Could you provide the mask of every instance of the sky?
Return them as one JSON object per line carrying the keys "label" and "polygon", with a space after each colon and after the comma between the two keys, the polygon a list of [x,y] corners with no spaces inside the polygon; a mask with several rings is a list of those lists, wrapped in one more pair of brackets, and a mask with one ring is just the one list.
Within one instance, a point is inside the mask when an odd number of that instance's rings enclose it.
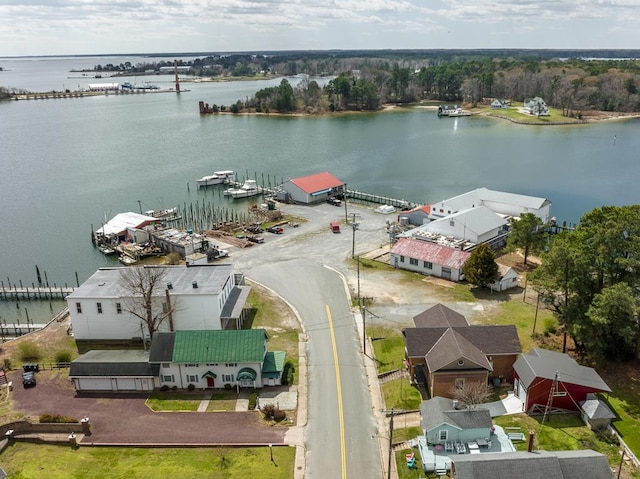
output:
{"label": "sky", "polygon": [[372,49],[425,49],[516,48],[549,49],[640,49],[640,0],[269,0],[0,0],[0,56],[99,54],[114,53],[217,52],[284,50]]}

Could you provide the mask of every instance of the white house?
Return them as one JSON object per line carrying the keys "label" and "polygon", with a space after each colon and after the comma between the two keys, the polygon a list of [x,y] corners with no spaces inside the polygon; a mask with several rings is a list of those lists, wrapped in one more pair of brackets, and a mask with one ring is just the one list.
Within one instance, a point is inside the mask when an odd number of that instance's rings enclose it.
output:
{"label": "white house", "polygon": [[524,213],[532,213],[539,217],[545,225],[551,218],[550,214],[551,202],[543,198],[491,190],[484,188],[479,188],[468,192],[430,205],[430,219],[434,220],[446,217],[464,210],[483,206],[500,215],[517,217]]}
{"label": "white house", "polygon": [[[243,285],[243,275],[235,275],[230,264],[195,266],[146,266],[138,268],[161,268],[164,272],[162,283],[153,290],[152,307],[155,315],[174,309],[169,318],[160,324],[158,331],[241,329],[246,313],[244,307],[251,287]],[[101,268],[66,298],[69,309],[74,336],[77,342],[86,341],[126,341],[148,339],[150,334],[143,321],[127,311],[141,306],[141,297],[127,289],[123,277],[132,267],[117,268]]]}
{"label": "white house", "polygon": [[164,332],[154,335],[149,361],[158,374],[160,387],[165,386],[185,389],[192,385],[196,388],[231,388],[244,387],[259,388],[264,386],[281,384],[285,353],[281,351],[275,352],[267,352],[267,335],[264,329],[249,330],[205,331],[177,331],[173,333]]}
{"label": "white house", "polygon": [[500,99],[494,99],[491,104],[490,107],[493,109],[507,109],[508,105],[507,101]]}
{"label": "white house", "polygon": [[498,263],[498,271],[494,282],[487,286],[494,291],[499,292],[518,286],[518,282],[519,276],[517,272],[514,268]]}
{"label": "white house", "polygon": [[457,249],[432,243],[418,239],[406,238],[400,238],[390,251],[390,263],[393,267],[435,276],[454,281],[460,281],[464,280],[463,268],[464,264],[469,257],[470,253]]}
{"label": "white house", "polygon": [[548,107],[543,99],[539,97],[535,97],[533,98],[526,98],[524,101],[524,110],[531,115],[549,116]]}

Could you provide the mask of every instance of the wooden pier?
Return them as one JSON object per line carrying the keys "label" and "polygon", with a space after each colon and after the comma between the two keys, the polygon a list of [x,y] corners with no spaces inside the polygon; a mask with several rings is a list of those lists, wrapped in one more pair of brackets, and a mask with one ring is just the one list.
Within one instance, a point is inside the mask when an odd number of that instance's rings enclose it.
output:
{"label": "wooden pier", "polygon": [[67,296],[73,292],[75,288],[66,286],[62,287],[55,286],[51,287],[38,287],[34,286],[30,287],[17,286],[15,285],[7,287],[2,282],[0,294],[0,300],[64,300]]}
{"label": "wooden pier", "polygon": [[384,205],[388,205],[403,209],[412,209],[419,205],[418,204],[405,200],[378,195],[347,189],[346,194],[347,198],[367,202]]}

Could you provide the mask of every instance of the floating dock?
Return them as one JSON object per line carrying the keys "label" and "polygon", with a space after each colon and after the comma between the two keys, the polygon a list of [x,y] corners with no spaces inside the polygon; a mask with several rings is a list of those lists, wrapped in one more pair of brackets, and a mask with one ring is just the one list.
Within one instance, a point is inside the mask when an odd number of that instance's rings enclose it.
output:
{"label": "floating dock", "polygon": [[1,287],[0,296],[0,300],[54,300],[63,300],[76,289],[72,287],[59,287],[54,285],[54,287],[22,287],[12,286],[6,287],[3,282]]}

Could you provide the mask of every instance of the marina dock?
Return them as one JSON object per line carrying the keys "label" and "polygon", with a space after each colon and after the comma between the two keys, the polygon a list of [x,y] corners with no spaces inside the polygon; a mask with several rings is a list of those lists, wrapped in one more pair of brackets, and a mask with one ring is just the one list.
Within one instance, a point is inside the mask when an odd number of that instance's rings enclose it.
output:
{"label": "marina dock", "polygon": [[66,286],[62,287],[56,286],[50,287],[38,287],[34,286],[30,287],[17,286],[15,285],[7,287],[2,282],[0,294],[0,300],[63,300],[76,289],[75,288]]}

